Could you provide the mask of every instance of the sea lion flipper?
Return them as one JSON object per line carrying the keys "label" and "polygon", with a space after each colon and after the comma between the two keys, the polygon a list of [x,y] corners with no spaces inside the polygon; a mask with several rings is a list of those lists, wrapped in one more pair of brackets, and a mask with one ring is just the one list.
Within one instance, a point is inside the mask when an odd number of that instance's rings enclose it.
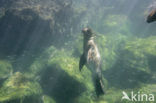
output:
{"label": "sea lion flipper", "polygon": [[96,76],[95,79],[95,87],[96,93],[98,97],[101,95],[105,94],[104,87],[102,80],[102,78],[98,76]]}
{"label": "sea lion flipper", "polygon": [[80,58],[79,64],[79,68],[80,72],[81,70],[85,64],[86,63],[86,59],[83,53]]}

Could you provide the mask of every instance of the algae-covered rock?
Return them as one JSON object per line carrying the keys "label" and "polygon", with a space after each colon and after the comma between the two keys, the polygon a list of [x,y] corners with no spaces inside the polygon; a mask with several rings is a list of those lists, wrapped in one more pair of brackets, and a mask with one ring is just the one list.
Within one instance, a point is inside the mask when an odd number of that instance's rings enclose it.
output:
{"label": "algae-covered rock", "polygon": [[155,67],[156,68],[155,62],[156,58],[156,38],[155,36],[151,36],[151,37],[141,39],[137,39],[130,41],[127,42],[125,46],[125,50],[128,52],[132,53],[133,56],[137,58],[136,61],[133,62],[133,64],[136,63],[142,64],[144,66],[144,70],[148,72],[152,72],[151,73],[156,71]]}
{"label": "algae-covered rock", "polygon": [[156,52],[156,45],[155,38],[154,36],[152,37],[142,39],[136,38],[131,40],[127,40],[122,48],[118,49],[117,48],[116,54],[117,52],[117,59],[114,65],[108,70],[104,73],[107,79],[110,83],[112,85],[119,88],[132,88],[136,87],[141,86],[142,83],[146,83],[151,81],[155,81],[155,80],[151,80],[152,77],[154,79],[153,75],[155,72],[155,67],[156,67],[155,63],[156,57],[155,58]]}
{"label": "algae-covered rock", "polygon": [[[1,31],[0,38],[0,52],[2,52],[5,56],[12,55],[19,55],[26,51],[36,52],[33,54],[39,53],[40,50],[42,50],[48,46],[52,44],[56,46],[62,46],[64,45],[59,45],[58,41],[62,41],[59,43],[63,44],[62,42],[68,39],[70,34],[70,31],[72,26],[70,21],[73,17],[73,10],[71,6],[71,1],[73,0],[65,0],[61,1],[57,0],[26,0],[28,1],[22,0],[12,0],[14,1],[8,0],[1,0],[0,3],[0,12],[1,10],[0,17],[0,33]],[[29,49],[28,47],[29,44]]]}
{"label": "algae-covered rock", "polygon": [[56,65],[56,67],[59,67],[67,73],[67,74],[75,79],[80,82],[84,84],[85,84],[88,89],[90,88],[91,90],[92,86],[90,85],[91,79],[91,72],[85,67],[84,67],[81,73],[78,68],[79,60],[78,58],[75,58],[70,55],[73,53],[69,54],[71,53],[65,50],[60,50],[62,51],[57,51],[55,55],[48,60],[48,65]]}
{"label": "algae-covered rock", "polygon": [[152,94],[156,95],[156,84],[147,84],[145,85],[141,88],[139,89],[140,91],[145,93]]}
{"label": "algae-covered rock", "polygon": [[28,80],[24,75],[25,74],[19,73],[21,72],[17,72],[14,74],[4,82],[3,86],[0,89],[0,102],[2,102],[14,100],[18,99],[20,100],[25,98],[26,97],[38,95],[40,95],[42,91],[40,85],[36,82]]}
{"label": "algae-covered rock", "polygon": [[80,96],[81,96],[82,93],[85,93],[87,97],[89,97],[93,94],[92,92],[94,91],[94,87],[92,82],[91,73],[85,66],[82,71],[82,72],[79,71],[78,66],[79,62],[79,58],[73,57],[72,54],[72,49],[71,51],[64,49],[62,49],[58,50],[52,46],[45,50],[45,51],[41,57],[37,59],[29,69],[31,70],[29,72],[39,77],[40,83],[43,89],[44,93],[49,96],[53,98],[56,102],[60,103],[64,102],[65,103],[74,103],[75,99]]}
{"label": "algae-covered rock", "polygon": [[12,74],[13,70],[11,63],[8,62],[3,60],[0,60],[0,79],[3,79],[7,77]]}
{"label": "algae-covered rock", "polygon": [[156,56],[156,36],[152,36],[147,38],[141,39],[137,38],[134,40],[128,41],[126,44],[125,49],[129,50],[129,51],[133,52],[134,55],[139,56],[144,55],[142,54],[147,55],[151,55]]}

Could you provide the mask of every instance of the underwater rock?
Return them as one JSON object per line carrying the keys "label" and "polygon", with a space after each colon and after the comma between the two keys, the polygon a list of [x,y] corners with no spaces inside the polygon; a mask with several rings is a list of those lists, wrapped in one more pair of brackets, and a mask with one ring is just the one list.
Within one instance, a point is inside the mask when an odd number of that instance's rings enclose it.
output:
{"label": "underwater rock", "polygon": [[29,73],[32,73],[36,76],[34,77],[38,77],[39,82],[44,92],[44,94],[49,96],[54,99],[57,103],[76,103],[75,101],[81,94],[86,93],[86,94],[89,98],[93,93],[91,92],[94,92],[94,87],[91,78],[91,73],[85,66],[82,73],[80,75],[78,68],[78,64],[79,58],[76,58],[72,56],[72,51],[69,51],[65,49],[56,49],[56,48],[52,46],[48,48],[43,53],[32,65],[29,69]]}
{"label": "underwater rock", "polygon": [[137,56],[141,56],[143,54],[148,56],[151,55],[156,56],[156,36],[149,36],[151,37],[143,38],[135,38],[134,40],[128,41],[127,42],[125,48],[126,49],[130,51],[130,52],[134,52],[132,53]]}
{"label": "underwater rock", "polygon": [[[49,58],[47,66],[48,65],[56,65],[56,67],[58,67],[64,71],[70,76],[77,80],[78,82],[83,83],[88,87],[89,86],[89,82],[87,83],[86,81],[90,81],[91,83],[91,78],[88,77],[91,76],[91,72],[84,67],[84,70],[82,74],[79,73],[79,70],[75,69],[78,68],[78,63],[79,59],[77,58],[72,57],[71,54],[73,54],[69,51],[62,49],[64,50],[59,50],[55,51],[55,53]],[[83,79],[83,76],[85,76],[85,79]],[[87,73],[88,75],[86,76],[85,74]]]}
{"label": "underwater rock", "polygon": [[156,61],[156,43],[155,36],[152,36],[152,37],[141,39],[138,38],[131,40],[126,41],[125,46],[121,47],[123,48],[117,51],[117,55],[118,57],[114,65],[108,70],[106,70],[104,74],[111,85],[120,88],[132,88],[142,86],[140,85],[145,84],[151,82],[152,76],[155,72],[155,68],[156,66],[154,61]]}
{"label": "underwater rock", "polygon": [[31,81],[24,76],[25,75],[19,72],[17,72],[15,73],[5,81],[3,85],[0,89],[0,102],[2,102],[16,100],[24,101],[26,97],[27,98],[32,96],[36,97],[34,96],[39,96],[42,92],[42,90],[40,86],[37,82],[33,81]]}
{"label": "underwater rock", "polygon": [[[156,36],[152,36],[150,37],[141,39],[137,39],[127,42],[126,46],[124,47],[129,51],[133,53],[133,54],[137,59],[136,58],[137,62],[135,62],[139,64],[138,65],[140,64],[140,68],[141,67],[143,71],[146,71],[146,73],[150,73],[150,75],[153,76],[152,78],[156,77],[155,76],[156,68],[155,60],[156,62]],[[152,79],[148,80],[148,81],[152,81],[150,80]],[[156,79],[154,80],[155,82],[156,80]],[[141,61],[138,60],[140,59]],[[142,67],[141,65],[142,63]]]}
{"label": "underwater rock", "polygon": [[25,51],[32,51],[36,53],[37,52],[41,51],[45,48],[51,44],[55,45],[55,46],[59,45],[60,46],[58,42],[61,41],[61,44],[63,44],[62,42],[66,40],[65,38],[69,37],[71,27],[70,22],[71,24],[70,19],[72,19],[72,17],[71,0],[62,0],[64,1],[56,0],[26,0],[28,1],[22,0],[13,0],[15,1],[9,0],[1,0],[0,3],[0,11],[3,11],[0,15],[0,33],[1,31],[0,38],[0,51],[5,55],[18,55],[24,52]]}

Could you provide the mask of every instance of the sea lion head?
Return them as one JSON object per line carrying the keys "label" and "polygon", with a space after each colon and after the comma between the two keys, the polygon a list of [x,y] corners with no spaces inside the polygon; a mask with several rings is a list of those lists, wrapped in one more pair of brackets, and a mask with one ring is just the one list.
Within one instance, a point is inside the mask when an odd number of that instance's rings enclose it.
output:
{"label": "sea lion head", "polygon": [[153,9],[149,14],[147,17],[147,21],[146,19],[147,23],[150,23],[156,21],[156,9]]}
{"label": "sea lion head", "polygon": [[88,28],[84,28],[83,30],[82,28],[82,32],[84,36],[84,38],[88,38],[93,37],[93,33],[92,29]]}

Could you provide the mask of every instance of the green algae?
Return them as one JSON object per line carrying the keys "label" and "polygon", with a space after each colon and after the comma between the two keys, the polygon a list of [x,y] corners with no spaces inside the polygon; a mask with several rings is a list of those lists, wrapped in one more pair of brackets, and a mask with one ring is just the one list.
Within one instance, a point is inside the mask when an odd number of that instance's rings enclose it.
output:
{"label": "green algae", "polygon": [[17,72],[14,74],[5,81],[3,85],[0,89],[0,102],[9,101],[17,99],[25,99],[23,98],[36,95],[40,95],[42,92],[40,85],[36,82],[34,82],[27,80],[27,79],[22,73],[18,72]]}
{"label": "green algae", "polygon": [[151,36],[151,37],[141,39],[137,38],[135,40],[129,41],[127,43],[125,48],[128,50],[133,52],[135,54],[133,55],[139,56],[143,56],[143,54],[156,56],[156,37],[155,36]]}

